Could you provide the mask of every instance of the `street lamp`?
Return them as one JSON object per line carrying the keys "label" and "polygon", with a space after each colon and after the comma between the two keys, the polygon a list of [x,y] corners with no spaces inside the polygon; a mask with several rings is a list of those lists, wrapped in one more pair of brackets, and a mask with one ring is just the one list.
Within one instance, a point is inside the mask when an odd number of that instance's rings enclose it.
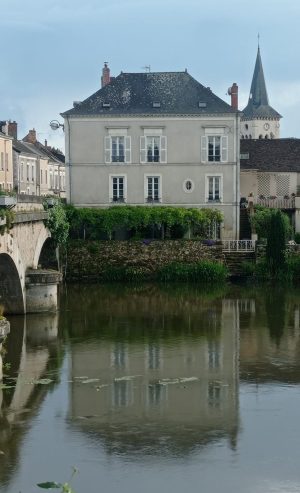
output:
{"label": "street lamp", "polygon": [[58,130],[61,126],[64,132],[64,124],[59,123],[57,120],[54,120],[50,121],[50,126],[52,130]]}

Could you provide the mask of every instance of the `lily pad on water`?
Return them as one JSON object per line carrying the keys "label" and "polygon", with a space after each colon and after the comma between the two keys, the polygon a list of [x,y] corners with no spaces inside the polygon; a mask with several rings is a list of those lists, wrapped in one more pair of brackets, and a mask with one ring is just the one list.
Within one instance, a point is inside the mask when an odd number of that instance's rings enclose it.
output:
{"label": "lily pad on water", "polygon": [[40,483],[36,485],[39,487],[45,489],[59,489],[63,487],[63,484],[55,482],[43,482],[45,483]]}
{"label": "lily pad on water", "polygon": [[82,383],[83,384],[98,382],[100,379],[98,378],[90,378],[92,379],[83,380]]}
{"label": "lily pad on water", "polygon": [[47,385],[54,381],[51,379],[45,378],[43,379],[35,380],[31,382],[32,384],[41,385]]}

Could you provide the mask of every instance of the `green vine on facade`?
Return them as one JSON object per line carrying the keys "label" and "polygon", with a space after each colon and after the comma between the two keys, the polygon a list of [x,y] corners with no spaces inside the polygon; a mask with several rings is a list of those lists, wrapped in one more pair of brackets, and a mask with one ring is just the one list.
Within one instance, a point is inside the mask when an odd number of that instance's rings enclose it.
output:
{"label": "green vine on facade", "polygon": [[204,209],[155,206],[113,206],[106,209],[84,208],[75,208],[71,206],[66,207],[67,218],[70,224],[70,236],[73,238],[85,237],[91,239],[99,239],[101,235],[106,234],[110,237],[115,230],[123,228],[136,234],[142,234],[147,227],[154,227],[167,232],[174,227],[181,227],[183,232],[192,231],[196,236],[206,237],[209,228],[221,223],[223,219],[222,213],[220,211],[208,208]]}

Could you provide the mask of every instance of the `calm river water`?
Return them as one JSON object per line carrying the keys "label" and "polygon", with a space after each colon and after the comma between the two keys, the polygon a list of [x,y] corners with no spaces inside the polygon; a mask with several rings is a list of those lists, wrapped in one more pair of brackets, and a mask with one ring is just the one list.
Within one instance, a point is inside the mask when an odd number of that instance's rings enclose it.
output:
{"label": "calm river water", "polygon": [[35,483],[46,481],[68,481],[74,465],[79,471],[72,481],[76,493],[148,493],[159,492],[250,493],[300,492],[300,290],[233,286],[206,291],[185,285],[167,287],[154,285],[128,286],[66,286],[61,294],[60,311],[55,314],[11,318],[11,332],[6,343],[4,388],[0,389],[0,491],[7,493],[31,493],[39,491]]}

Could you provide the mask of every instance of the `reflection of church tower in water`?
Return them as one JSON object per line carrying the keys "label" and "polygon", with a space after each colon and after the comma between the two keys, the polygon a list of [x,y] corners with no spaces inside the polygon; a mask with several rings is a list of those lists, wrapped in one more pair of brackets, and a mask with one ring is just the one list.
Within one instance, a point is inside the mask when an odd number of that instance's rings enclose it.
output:
{"label": "reflection of church tower in water", "polygon": [[250,139],[275,139],[280,138],[280,121],[281,115],[269,105],[269,100],[267,92],[263,69],[260,51],[260,47],[258,46],[257,56],[252,80],[249,98],[247,106],[242,111],[243,115],[241,119],[241,138]]}

